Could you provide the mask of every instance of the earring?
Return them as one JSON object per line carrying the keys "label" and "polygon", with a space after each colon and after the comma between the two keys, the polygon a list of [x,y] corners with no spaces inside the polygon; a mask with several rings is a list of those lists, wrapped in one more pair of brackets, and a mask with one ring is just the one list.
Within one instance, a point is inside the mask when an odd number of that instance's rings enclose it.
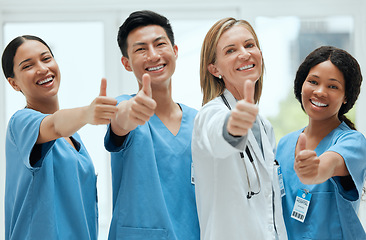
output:
{"label": "earring", "polygon": [[222,75],[218,75],[220,76],[217,78],[222,79]]}

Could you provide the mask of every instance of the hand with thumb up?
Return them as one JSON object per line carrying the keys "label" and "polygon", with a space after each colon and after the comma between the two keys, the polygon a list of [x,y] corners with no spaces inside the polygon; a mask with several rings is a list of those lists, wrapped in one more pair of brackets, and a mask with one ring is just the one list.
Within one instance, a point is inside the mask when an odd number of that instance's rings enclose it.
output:
{"label": "hand with thumb up", "polygon": [[319,172],[320,159],[317,155],[315,151],[307,149],[306,144],[307,146],[307,138],[305,134],[306,133],[301,133],[298,139],[295,155],[294,169],[298,176],[301,182],[305,184],[313,184],[317,183],[316,179],[317,179]]}
{"label": "hand with thumb up", "polygon": [[102,124],[108,124],[110,123],[110,119],[114,117],[117,111],[117,100],[113,98],[109,97],[108,98],[106,93],[107,85],[107,81],[104,77],[101,81],[100,90],[99,96],[95,98],[88,108],[87,115],[88,123],[91,124],[95,125]]}
{"label": "hand with thumb up", "polygon": [[137,125],[142,125],[150,119],[150,117],[154,115],[155,111],[155,109],[157,105],[155,101],[152,97],[151,80],[150,76],[146,73],[142,76],[142,86],[140,90],[137,94],[136,96],[131,99],[131,103],[129,115],[129,119]]}
{"label": "hand with thumb up", "polygon": [[243,136],[247,134],[249,129],[252,127],[258,113],[258,106],[254,102],[255,83],[251,80],[247,80],[244,84],[244,99],[238,101],[235,107],[231,112],[227,125],[227,129],[230,134],[234,136]]}
{"label": "hand with thumb up", "polygon": [[142,77],[142,81],[141,88],[137,94],[132,98],[127,101],[122,101],[118,106],[118,111],[116,115],[116,118],[112,119],[112,128],[114,133],[120,136],[124,136],[134,129],[139,125],[144,125],[148,120],[149,122],[150,117],[154,115],[155,111],[157,105],[155,101],[152,97],[151,80],[149,74],[145,73]]}

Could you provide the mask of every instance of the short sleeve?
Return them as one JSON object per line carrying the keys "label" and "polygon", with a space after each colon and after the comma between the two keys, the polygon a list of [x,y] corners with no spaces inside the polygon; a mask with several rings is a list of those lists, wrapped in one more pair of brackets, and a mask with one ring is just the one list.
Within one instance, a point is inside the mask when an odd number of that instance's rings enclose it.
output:
{"label": "short sleeve", "polygon": [[28,109],[23,109],[15,113],[10,120],[8,126],[7,143],[7,147],[14,148],[11,150],[16,150],[20,156],[24,163],[28,168],[32,168],[29,161],[31,152],[38,138],[39,134],[40,125],[42,121],[47,115],[34,110]]}
{"label": "short sleeve", "polygon": [[[330,147],[328,151],[336,152],[342,156],[344,160],[348,170],[357,189],[357,193],[361,193],[365,177],[366,167],[366,140],[362,133],[355,131],[346,131],[342,135],[338,137],[334,145]],[[342,191],[339,192],[346,198],[353,197],[351,196],[347,196],[347,194],[352,194],[354,199],[354,193],[350,192],[343,191],[343,188],[338,188]],[[340,186],[339,178],[334,178],[337,185]]]}

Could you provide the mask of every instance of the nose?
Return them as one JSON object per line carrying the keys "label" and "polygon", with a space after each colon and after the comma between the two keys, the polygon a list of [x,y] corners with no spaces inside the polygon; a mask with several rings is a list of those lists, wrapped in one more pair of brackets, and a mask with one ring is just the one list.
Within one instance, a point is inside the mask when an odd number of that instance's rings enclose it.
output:
{"label": "nose", "polygon": [[326,87],[319,85],[320,86],[316,87],[314,91],[313,90],[314,95],[316,95],[318,97],[325,97],[327,94]]}
{"label": "nose", "polygon": [[247,60],[249,59],[251,55],[249,51],[244,47],[241,47],[239,50],[239,54],[238,56],[240,59]]}
{"label": "nose", "polygon": [[36,73],[39,75],[41,75],[47,73],[48,69],[48,67],[43,63],[39,63],[38,66]]}
{"label": "nose", "polygon": [[151,47],[148,52],[147,56],[147,60],[150,61],[154,62],[158,60],[159,60],[160,56],[159,52],[153,47]]}

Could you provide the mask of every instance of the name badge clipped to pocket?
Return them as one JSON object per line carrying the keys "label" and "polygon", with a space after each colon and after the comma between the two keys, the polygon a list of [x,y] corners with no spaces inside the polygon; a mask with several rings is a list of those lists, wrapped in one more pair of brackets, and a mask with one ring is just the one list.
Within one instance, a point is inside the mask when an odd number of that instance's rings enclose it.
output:
{"label": "name badge clipped to pocket", "polygon": [[278,165],[277,172],[279,183],[280,191],[281,197],[282,197],[286,195],[284,186],[283,177],[281,169],[280,165],[279,167]]}
{"label": "name badge clipped to pocket", "polygon": [[280,189],[280,194],[281,198],[286,195],[285,190],[283,178],[281,167],[276,159],[275,161],[274,159],[274,172],[275,170],[274,174],[277,174],[278,180],[278,185]]}
{"label": "name badge clipped to pocket", "polygon": [[308,193],[310,192],[306,190],[299,189],[296,197],[294,207],[291,216],[294,219],[299,221],[303,223],[306,217],[307,212],[309,207],[312,194]]}

